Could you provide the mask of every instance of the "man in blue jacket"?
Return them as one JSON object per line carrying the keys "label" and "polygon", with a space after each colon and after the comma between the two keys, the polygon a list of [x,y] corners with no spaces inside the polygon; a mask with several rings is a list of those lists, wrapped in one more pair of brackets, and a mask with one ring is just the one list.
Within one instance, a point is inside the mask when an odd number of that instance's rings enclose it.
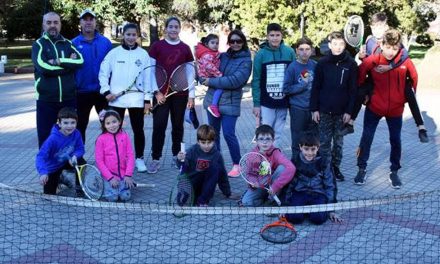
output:
{"label": "man in blue jacket", "polygon": [[36,105],[36,110],[37,128],[39,149],[50,134],[52,127],[57,122],[57,115],[60,109],[64,107],[76,107],[76,97],[75,70],[81,67],[83,63],[82,55],[76,49],[69,40],[64,38],[60,33],[61,27],[61,20],[59,15],[54,12],[49,12],[43,16],[43,35],[32,44],[32,59],[35,69],[35,73]]}
{"label": "man in blue jacket", "polygon": [[80,132],[85,143],[86,138],[86,130],[89,120],[90,113],[93,105],[98,114],[103,109],[107,107],[107,102],[104,97],[99,93],[100,87],[98,77],[101,63],[107,54],[112,48],[110,40],[100,34],[96,29],[96,14],[87,8],[80,15],[80,21],[81,33],[75,38],[72,41],[74,45],[82,55],[84,59],[83,68],[76,70],[77,96],[78,129]]}

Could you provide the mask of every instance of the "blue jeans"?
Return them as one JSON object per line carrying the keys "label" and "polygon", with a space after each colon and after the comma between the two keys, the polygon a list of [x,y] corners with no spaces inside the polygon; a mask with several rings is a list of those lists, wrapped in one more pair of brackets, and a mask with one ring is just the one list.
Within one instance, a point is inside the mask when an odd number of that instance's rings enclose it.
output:
{"label": "blue jeans", "polygon": [[205,171],[187,172],[191,175],[189,176],[194,192],[194,200],[197,205],[204,204],[208,204],[212,198],[214,194],[221,170],[216,164],[217,161],[211,161],[208,169],[204,170]]}
{"label": "blue jeans", "polygon": [[264,124],[271,126],[274,130],[275,134],[274,146],[279,147],[281,147],[281,136],[283,133],[287,115],[287,108],[276,108],[274,109],[262,106],[261,107],[261,123]]}
{"label": "blue jeans", "polygon": [[126,185],[125,181],[123,180],[119,182],[119,186],[117,188],[113,188],[108,180],[104,180],[104,196],[108,201],[112,202],[116,202],[119,198],[123,201],[128,201],[131,197],[131,192],[129,188]]}
{"label": "blue jeans", "polygon": [[[255,207],[263,205],[263,204],[266,200],[268,196],[268,193],[266,189],[260,188],[248,188],[243,195],[241,199],[243,206],[250,207]],[[276,169],[271,178],[271,182],[274,182],[284,170],[286,168],[282,165],[281,165],[276,168]],[[266,186],[267,188],[270,186]]]}
{"label": "blue jeans", "polygon": [[[367,107],[364,116],[363,131],[361,139],[359,146],[358,154],[357,165],[360,169],[366,169],[368,160],[370,155],[370,150],[378,123],[382,117],[374,113]],[[389,131],[389,138],[391,147],[390,158],[391,165],[390,168],[391,171],[396,171],[401,168],[400,164],[401,154],[401,138],[402,120],[402,116],[397,117],[386,117],[386,120]]]}
{"label": "blue jeans", "polygon": [[220,129],[223,128],[224,138],[228,146],[233,163],[234,164],[239,164],[240,158],[241,160],[240,148],[238,140],[235,134],[235,130],[236,124],[238,118],[237,116],[223,115],[219,118],[213,117],[208,111],[207,113],[208,121],[209,125],[213,126],[216,132],[216,140],[215,140],[217,148],[221,151],[220,144]]}
{"label": "blue jeans", "polygon": [[[314,192],[298,192],[294,191],[290,197],[287,202],[289,206],[302,206],[306,205],[327,204],[327,197],[322,194]],[[328,218],[328,212],[316,212],[309,214],[309,220],[313,223],[319,225],[324,223]],[[305,214],[301,213],[296,214],[287,214],[286,217],[288,221],[293,223],[298,224],[303,222],[305,218]]]}

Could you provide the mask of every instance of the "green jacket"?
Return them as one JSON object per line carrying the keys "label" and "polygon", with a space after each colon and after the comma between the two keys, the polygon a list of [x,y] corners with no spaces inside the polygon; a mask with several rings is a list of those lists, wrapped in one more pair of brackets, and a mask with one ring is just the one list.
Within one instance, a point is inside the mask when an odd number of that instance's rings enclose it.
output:
{"label": "green jacket", "polygon": [[[51,38],[45,32],[43,36],[36,40],[32,46],[32,59],[35,69],[35,87],[37,100],[49,102],[61,102],[75,99],[76,95],[75,70],[83,66],[83,58],[73,45],[70,40],[66,39],[60,35],[56,38]],[[55,65],[48,62],[52,59],[60,59],[60,65]],[[75,52],[77,58],[73,59],[69,57]]]}
{"label": "green jacket", "polygon": [[262,95],[264,101],[268,101],[269,107],[272,108],[270,104],[277,104],[266,97],[270,97],[269,96],[266,91],[261,92],[262,89],[266,89],[267,78],[266,71],[266,66],[273,63],[277,64],[277,62],[284,64],[292,62],[295,58],[295,53],[293,49],[287,46],[282,42],[280,46],[275,49],[271,48],[267,42],[265,42],[260,46],[260,50],[256,54],[254,59],[253,70],[253,78],[251,83],[252,89],[252,94],[254,107],[260,107],[261,103]]}

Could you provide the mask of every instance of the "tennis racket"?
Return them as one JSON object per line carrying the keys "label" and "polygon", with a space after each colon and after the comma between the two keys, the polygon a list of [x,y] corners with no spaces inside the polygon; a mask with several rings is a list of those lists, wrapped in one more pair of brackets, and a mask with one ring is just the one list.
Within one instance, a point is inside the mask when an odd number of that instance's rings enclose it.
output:
{"label": "tennis racket", "polygon": [[[244,180],[253,187],[260,188],[264,189],[268,191],[271,184],[272,171],[270,162],[261,154],[257,152],[249,152],[242,156],[239,163],[240,167],[240,173]],[[273,199],[275,200],[278,205],[282,205],[280,199],[275,195],[273,195]]]}
{"label": "tennis racket", "polygon": [[155,184],[140,183],[134,182],[134,186],[137,188],[154,188],[155,186]]}
{"label": "tennis racket", "polygon": [[[172,73],[169,80],[167,91],[165,97],[166,98],[170,97],[170,96],[179,92],[185,91],[195,84],[196,80],[196,68],[194,62],[188,62],[178,66]],[[157,104],[152,107],[151,111],[154,111],[161,104]]]}
{"label": "tennis racket", "polygon": [[344,37],[346,42],[351,46],[359,50],[363,43],[364,29],[364,25],[363,21],[361,17],[357,15],[350,16],[344,28]]}
{"label": "tennis racket", "polygon": [[99,200],[102,196],[104,191],[104,183],[101,174],[98,169],[94,166],[89,164],[82,165],[74,164],[74,166],[77,172],[77,176],[79,180],[80,185],[86,196],[88,199],[95,201]]}
{"label": "tennis racket", "polygon": [[295,240],[297,236],[297,232],[292,224],[288,222],[284,215],[281,215],[278,220],[272,223],[266,225],[260,230],[260,234],[263,239],[269,242],[279,244],[284,244],[289,243]]}
{"label": "tennis racket", "polygon": [[[156,84],[158,89],[160,90],[165,84],[167,80],[167,74],[164,68],[158,65],[153,65],[145,67],[141,70],[140,70],[135,79],[129,87],[115,95],[116,97],[117,98],[126,94],[131,93],[145,93],[145,88],[143,83],[142,82],[142,75],[143,73],[147,75],[151,82],[155,83]],[[154,86],[152,90],[156,90]]]}

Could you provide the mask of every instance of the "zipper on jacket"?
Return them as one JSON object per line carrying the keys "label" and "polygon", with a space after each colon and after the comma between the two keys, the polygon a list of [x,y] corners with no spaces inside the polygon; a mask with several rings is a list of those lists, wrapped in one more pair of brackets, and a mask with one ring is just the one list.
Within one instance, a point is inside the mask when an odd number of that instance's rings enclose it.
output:
{"label": "zipper on jacket", "polygon": [[116,136],[116,134],[113,134],[115,145],[117,157],[118,165],[118,175],[121,180],[122,178],[120,168],[120,164],[119,153],[117,141]]}
{"label": "zipper on jacket", "polygon": [[344,75],[345,69],[342,69],[342,72],[340,81],[340,85],[342,85]]}
{"label": "zipper on jacket", "polygon": [[[59,88],[59,102],[62,102],[62,83],[61,78],[62,77],[58,76]],[[58,51],[56,46],[57,40],[54,44],[50,38],[48,38],[49,41],[52,45],[54,49],[56,57],[56,59],[59,59],[59,56]]]}

